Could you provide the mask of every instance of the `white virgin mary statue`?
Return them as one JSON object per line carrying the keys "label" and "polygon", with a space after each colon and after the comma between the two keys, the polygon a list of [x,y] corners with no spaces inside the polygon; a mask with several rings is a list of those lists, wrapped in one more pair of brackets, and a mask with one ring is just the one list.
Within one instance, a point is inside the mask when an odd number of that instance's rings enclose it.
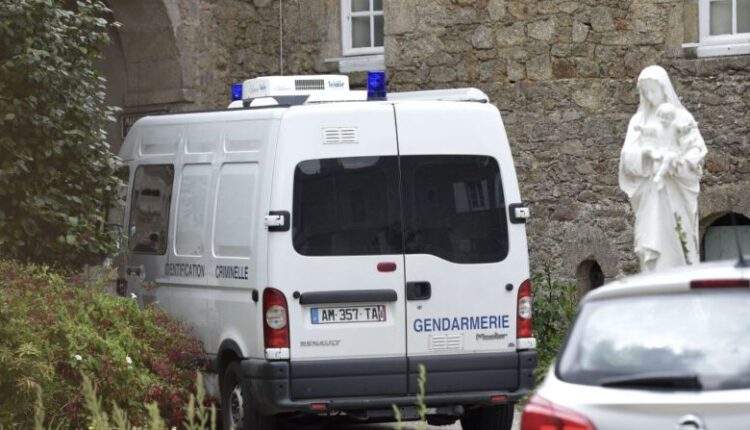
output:
{"label": "white virgin mary statue", "polygon": [[699,192],[703,161],[707,150],[693,117],[682,105],[675,92],[666,71],[658,66],[648,66],[639,75],[637,86],[640,94],[640,106],[630,121],[621,154],[619,169],[619,186],[629,197],[636,218],[634,245],[641,267],[641,271],[649,271],[698,262],[698,220],[697,199]]}

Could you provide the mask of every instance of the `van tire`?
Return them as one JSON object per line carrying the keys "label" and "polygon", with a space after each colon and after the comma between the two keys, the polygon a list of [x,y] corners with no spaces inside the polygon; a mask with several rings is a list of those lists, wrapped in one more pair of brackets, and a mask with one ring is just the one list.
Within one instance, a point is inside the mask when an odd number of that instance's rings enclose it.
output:
{"label": "van tire", "polygon": [[239,361],[233,361],[226,368],[223,375],[221,387],[221,420],[223,430],[278,430],[276,417],[272,416],[263,416],[258,413],[253,400],[246,385],[242,383],[242,373]]}
{"label": "van tire", "polygon": [[494,406],[484,406],[466,410],[461,420],[461,425],[463,430],[510,430],[512,426],[514,415],[514,403],[509,403],[504,405]]}

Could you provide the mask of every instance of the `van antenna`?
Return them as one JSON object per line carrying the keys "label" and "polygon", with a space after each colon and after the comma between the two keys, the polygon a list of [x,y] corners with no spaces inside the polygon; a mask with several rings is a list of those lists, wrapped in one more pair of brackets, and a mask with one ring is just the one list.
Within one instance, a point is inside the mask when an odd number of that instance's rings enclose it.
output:
{"label": "van antenna", "polygon": [[731,197],[727,195],[728,206],[729,206],[731,222],[734,229],[736,244],[739,257],[739,261],[735,267],[742,268],[750,267],[750,266],[746,260],[745,260],[742,248],[741,243],[739,232],[737,228],[736,213],[735,213]]}
{"label": "van antenna", "polygon": [[279,38],[279,46],[280,44],[279,53],[279,72],[282,77],[283,75],[283,15],[282,0],[279,0],[279,29],[280,33]]}

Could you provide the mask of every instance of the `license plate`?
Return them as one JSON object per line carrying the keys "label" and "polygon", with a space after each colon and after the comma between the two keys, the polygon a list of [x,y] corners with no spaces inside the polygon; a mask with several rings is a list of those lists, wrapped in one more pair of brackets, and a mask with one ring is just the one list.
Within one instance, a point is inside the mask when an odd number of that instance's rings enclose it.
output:
{"label": "license plate", "polygon": [[370,306],[340,307],[311,308],[311,318],[312,324],[343,323],[366,322],[375,322],[386,321],[386,312],[385,305],[374,305]]}

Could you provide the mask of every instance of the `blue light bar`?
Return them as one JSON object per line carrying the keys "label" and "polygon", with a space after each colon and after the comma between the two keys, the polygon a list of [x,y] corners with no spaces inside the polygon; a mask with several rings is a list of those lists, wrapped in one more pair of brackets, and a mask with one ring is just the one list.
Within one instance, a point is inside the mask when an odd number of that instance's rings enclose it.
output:
{"label": "blue light bar", "polygon": [[241,100],[242,100],[242,96],[243,84],[241,83],[234,83],[231,85],[231,89],[232,101]]}
{"label": "blue light bar", "polygon": [[369,71],[367,77],[367,92],[368,100],[386,100],[386,76],[385,71]]}

